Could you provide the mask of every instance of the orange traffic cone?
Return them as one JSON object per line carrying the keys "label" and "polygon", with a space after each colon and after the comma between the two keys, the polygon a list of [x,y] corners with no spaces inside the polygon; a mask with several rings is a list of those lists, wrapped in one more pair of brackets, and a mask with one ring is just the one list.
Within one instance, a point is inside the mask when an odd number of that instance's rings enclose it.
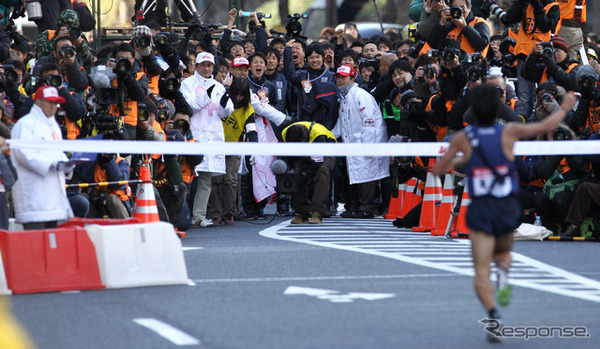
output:
{"label": "orange traffic cone", "polygon": [[466,216],[467,208],[471,201],[466,184],[465,186],[461,203],[460,210],[456,224],[452,231],[457,231],[460,238],[461,235],[468,235],[469,230],[466,224]]}
{"label": "orange traffic cone", "polygon": [[421,199],[418,188],[418,179],[412,178],[405,183],[406,187],[405,194],[403,200],[402,208],[401,212],[400,217],[404,217],[412,208],[420,203]]}
{"label": "orange traffic cone", "polygon": [[389,205],[387,213],[384,216],[385,219],[395,219],[401,217],[405,193],[407,185],[404,183],[398,186],[398,197],[391,196]]}
{"label": "orange traffic cone", "polygon": [[445,234],[446,229],[448,222],[450,218],[452,209],[456,200],[456,196],[453,194],[454,186],[454,178],[451,173],[446,174],[442,191],[442,195],[443,195],[440,208],[440,212],[438,217],[436,229],[432,230],[430,234],[440,236]]}
{"label": "orange traffic cone", "polygon": [[442,199],[442,188],[440,179],[432,173],[428,171],[425,190],[423,197],[423,203],[421,211],[419,226],[412,229],[415,232],[422,232],[436,229],[437,225],[438,209],[437,202],[438,206]]}
{"label": "orange traffic cone", "polygon": [[160,221],[154,193],[154,190],[149,170],[147,166],[141,166],[139,172],[139,177],[143,182],[138,186],[135,203],[133,211],[134,211],[133,216],[141,220],[145,223],[156,222]]}

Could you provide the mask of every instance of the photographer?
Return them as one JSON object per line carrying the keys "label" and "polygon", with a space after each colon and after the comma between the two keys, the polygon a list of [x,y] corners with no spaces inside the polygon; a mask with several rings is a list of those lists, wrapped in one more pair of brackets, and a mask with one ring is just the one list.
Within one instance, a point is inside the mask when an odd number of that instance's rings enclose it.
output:
{"label": "photographer", "polygon": [[55,47],[56,49],[56,42],[58,38],[66,37],[71,39],[71,45],[74,45],[77,53],[81,60],[80,64],[89,69],[94,63],[94,58],[80,28],[80,22],[78,14],[74,11],[68,9],[61,12],[58,21],[57,30],[46,30],[39,35],[36,41],[34,49],[37,59],[50,55]]}
{"label": "photographer", "polygon": [[485,0],[480,8],[485,12],[497,16],[501,23],[508,26],[521,22],[521,28],[516,35],[516,45],[514,50],[514,54],[517,58],[517,89],[518,97],[526,104],[529,114],[533,109],[535,94],[535,84],[527,80],[522,76],[526,58],[532,51],[536,43],[549,41],[561,18],[560,6],[553,0],[539,0],[513,1],[509,9],[506,13],[497,5],[496,0]]}
{"label": "photographer", "polygon": [[445,106],[439,107],[444,104],[443,98],[438,94],[434,95],[427,101],[422,100],[413,90],[407,90],[400,96],[400,106],[404,115],[410,120],[410,132],[409,137],[411,141],[418,142],[435,142],[440,141],[445,137],[446,129],[446,124],[445,120],[446,114]]}
{"label": "photographer", "polygon": [[115,115],[119,115],[123,118],[124,124],[124,137],[127,141],[136,139],[136,128],[138,120],[138,115],[137,102],[141,102],[147,95],[148,87],[148,78],[141,70],[139,63],[135,59],[135,52],[132,46],[126,42],[113,47],[113,56],[117,59],[110,59],[107,66],[113,68],[117,78],[112,80],[112,86],[119,88],[119,98],[118,103],[112,105],[110,112]]}
{"label": "photographer", "polygon": [[577,72],[577,80],[578,90],[581,94],[578,105],[574,113],[566,121],[570,127],[574,130],[583,138],[588,138],[590,135],[598,132],[600,124],[600,94],[598,87],[598,83],[600,76],[590,65],[582,65]]}
{"label": "photographer", "polygon": [[[85,192],[90,202],[90,210],[87,216],[89,218],[103,218],[106,216],[113,218],[123,219],[131,216],[132,210],[130,199],[132,194],[130,186],[125,184],[121,186],[117,185],[88,188]],[[77,165],[75,169],[73,178],[76,182],[91,183],[121,181],[126,181],[130,179],[130,167],[125,159],[115,154],[107,154],[103,153],[98,155],[95,162],[87,162]],[[102,139],[112,139],[114,135],[106,134]]]}
{"label": "photographer", "polygon": [[[86,113],[86,107],[85,102],[79,94],[69,92],[64,83],[64,79],[59,70],[59,66],[54,63],[47,63],[40,67],[40,76],[37,83],[31,84],[31,88],[35,90],[42,86],[52,86],[57,88],[60,97],[64,98],[66,103],[61,104],[61,109],[64,113],[63,117],[57,116],[56,120],[64,131],[64,138],[73,139],[77,138],[79,131],[77,123]],[[28,113],[34,102],[32,97],[25,96],[18,92],[17,85],[7,84],[7,94],[9,98],[13,103],[15,107],[15,113],[13,117],[16,121],[22,116]]]}
{"label": "photographer", "polygon": [[[300,224],[304,223],[317,224],[322,223],[322,219],[326,212],[327,202],[330,190],[330,174],[335,162],[335,158],[331,157],[323,157],[313,156],[311,157],[291,157],[286,159],[287,164],[285,173],[293,172],[297,187],[295,191],[291,193],[292,197],[292,209],[298,213],[291,221],[292,224]],[[335,136],[324,126],[314,122],[297,122],[285,128],[282,132],[282,137],[285,142],[336,142]],[[278,181],[278,192],[282,191],[280,179]],[[312,196],[308,191],[312,186]]]}
{"label": "photographer", "polygon": [[[521,116],[516,113],[510,106],[506,104],[506,96],[505,89],[504,80],[502,76],[496,75],[492,75],[485,78],[484,84],[494,86],[500,93],[500,100],[501,104],[498,109],[498,113],[496,117],[498,123],[502,124],[510,122],[524,123],[525,119]],[[469,107],[464,114],[463,119],[467,124],[471,124],[475,122],[473,112],[470,106]]]}
{"label": "photographer", "polygon": [[[160,70],[155,53],[153,48],[154,44],[152,33],[149,27],[142,25],[138,25],[134,29],[130,43],[135,51],[135,60],[140,63],[142,71],[146,74],[149,80],[149,88],[153,93],[158,94],[158,82]],[[175,66],[178,67],[178,55],[177,58],[177,62]],[[168,43],[163,46],[168,46]],[[171,52],[175,51],[173,48]]]}
{"label": "photographer", "polygon": [[440,68],[437,58],[429,57],[426,55],[420,55],[415,64],[415,71],[411,87],[422,99],[427,100],[434,94],[440,91],[440,88],[438,79]]}
{"label": "photographer", "polygon": [[49,63],[57,64],[60,69],[60,73],[64,78],[64,82],[68,89],[80,93],[86,90],[90,84],[84,69],[81,65],[81,60],[77,54],[76,48],[73,45],[72,40],[68,37],[60,37],[53,41],[54,43],[54,49],[50,55],[40,58],[37,63],[32,75],[39,77],[41,74],[41,68],[44,64]]}
{"label": "photographer", "polygon": [[531,54],[526,59],[523,73],[523,77],[531,82],[542,83],[551,79],[567,90],[576,90],[576,74],[579,67],[578,62],[571,59],[568,55],[568,48],[564,40],[558,36],[554,36],[547,42],[540,42],[536,43]]}
{"label": "photographer", "polygon": [[438,58],[441,63],[440,73],[438,77],[440,84],[440,91],[445,100],[450,101],[454,101],[458,100],[460,94],[467,83],[467,78],[465,70],[461,61],[461,54],[460,45],[454,40],[446,39],[441,42],[439,51],[437,52]]}
{"label": "photographer", "polygon": [[433,48],[438,48],[441,42],[444,38],[455,40],[460,44],[460,49],[465,52],[471,54],[476,52],[480,52],[485,56],[487,53],[490,35],[490,29],[486,21],[482,18],[474,16],[471,12],[471,0],[453,0],[450,7],[446,7],[442,9],[441,16],[439,23],[433,27],[427,39],[427,43]]}
{"label": "photographer", "polygon": [[536,103],[534,111],[527,119],[527,123],[538,122],[544,119],[548,115],[549,115],[555,111],[560,107],[561,94],[564,94],[564,88],[561,92],[554,81],[549,81],[539,85],[536,91]]}

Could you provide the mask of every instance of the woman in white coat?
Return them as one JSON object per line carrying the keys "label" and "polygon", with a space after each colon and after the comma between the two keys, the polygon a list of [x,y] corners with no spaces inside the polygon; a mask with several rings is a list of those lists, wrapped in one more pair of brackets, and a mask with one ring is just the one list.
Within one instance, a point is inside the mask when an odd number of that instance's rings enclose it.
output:
{"label": "woman in white coat", "polygon": [[[339,90],[340,103],[338,120],[332,132],[337,138],[341,137],[344,143],[386,143],[388,139],[386,127],[379,108],[374,98],[365,90],[359,87],[355,82],[356,73],[353,67],[346,65],[341,65],[336,72],[336,83]],[[356,156],[346,156],[348,174],[351,187],[351,193],[347,207],[352,213],[352,218],[373,218],[375,206],[373,202],[376,192],[377,181],[389,176],[389,157]]]}
{"label": "woman in white coat", "polygon": [[[65,172],[72,172],[74,165],[68,165],[68,159],[62,151],[37,148],[12,148],[10,156],[18,174],[18,179],[12,189],[13,201],[15,206],[16,222],[22,224],[26,230],[55,228],[58,221],[65,221],[73,217],[73,213],[66,195],[65,178]],[[44,141],[63,140],[60,128],[54,117],[58,108],[57,104],[65,102],[64,98],[60,97],[56,88],[49,86],[45,86],[37,90],[35,103],[29,113],[18,120],[11,132],[11,139],[35,141]]]}

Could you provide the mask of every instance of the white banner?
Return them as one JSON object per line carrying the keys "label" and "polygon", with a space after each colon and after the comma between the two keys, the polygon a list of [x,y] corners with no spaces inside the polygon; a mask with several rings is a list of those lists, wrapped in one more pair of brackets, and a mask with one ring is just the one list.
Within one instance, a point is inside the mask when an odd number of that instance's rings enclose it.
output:
{"label": "white banner", "polygon": [[[235,142],[211,143],[183,142],[131,141],[96,140],[31,141],[6,139],[11,148],[39,148],[74,152],[93,153],[148,154],[209,155],[240,155],[303,156],[442,156],[447,149],[449,143],[421,143],[417,142],[401,143],[260,143]],[[514,150],[515,155],[563,155],[586,154],[600,154],[600,140],[571,141],[532,141],[516,142]]]}

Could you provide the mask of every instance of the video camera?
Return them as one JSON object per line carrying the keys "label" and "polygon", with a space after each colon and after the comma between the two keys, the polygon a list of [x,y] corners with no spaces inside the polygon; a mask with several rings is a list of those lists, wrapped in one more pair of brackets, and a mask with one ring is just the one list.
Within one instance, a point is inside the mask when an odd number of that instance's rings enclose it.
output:
{"label": "video camera", "polygon": [[[256,15],[261,25],[265,26],[265,22],[261,19],[271,19],[272,15],[269,13],[256,12]],[[248,21],[248,30],[253,33],[256,29],[256,25],[254,21]],[[240,17],[250,17],[250,16],[254,11],[240,11],[239,14]]]}
{"label": "video camera", "polygon": [[287,20],[285,24],[286,32],[286,37],[291,38],[297,38],[301,36],[300,34],[302,30],[302,26],[299,21],[301,19],[307,19],[309,18],[308,14],[302,14],[302,15],[295,13],[297,14],[291,15],[288,14]]}
{"label": "video camera", "polygon": [[359,58],[358,65],[359,63],[359,67],[372,67],[377,71],[379,70],[380,60],[381,55],[377,54],[373,59],[371,59],[363,57]]}
{"label": "video camera", "polygon": [[185,33],[185,38],[201,42],[202,43],[207,46],[209,46],[212,40],[212,34],[211,30],[220,28],[218,25],[210,24],[204,24],[198,20],[194,20],[189,26]]}

